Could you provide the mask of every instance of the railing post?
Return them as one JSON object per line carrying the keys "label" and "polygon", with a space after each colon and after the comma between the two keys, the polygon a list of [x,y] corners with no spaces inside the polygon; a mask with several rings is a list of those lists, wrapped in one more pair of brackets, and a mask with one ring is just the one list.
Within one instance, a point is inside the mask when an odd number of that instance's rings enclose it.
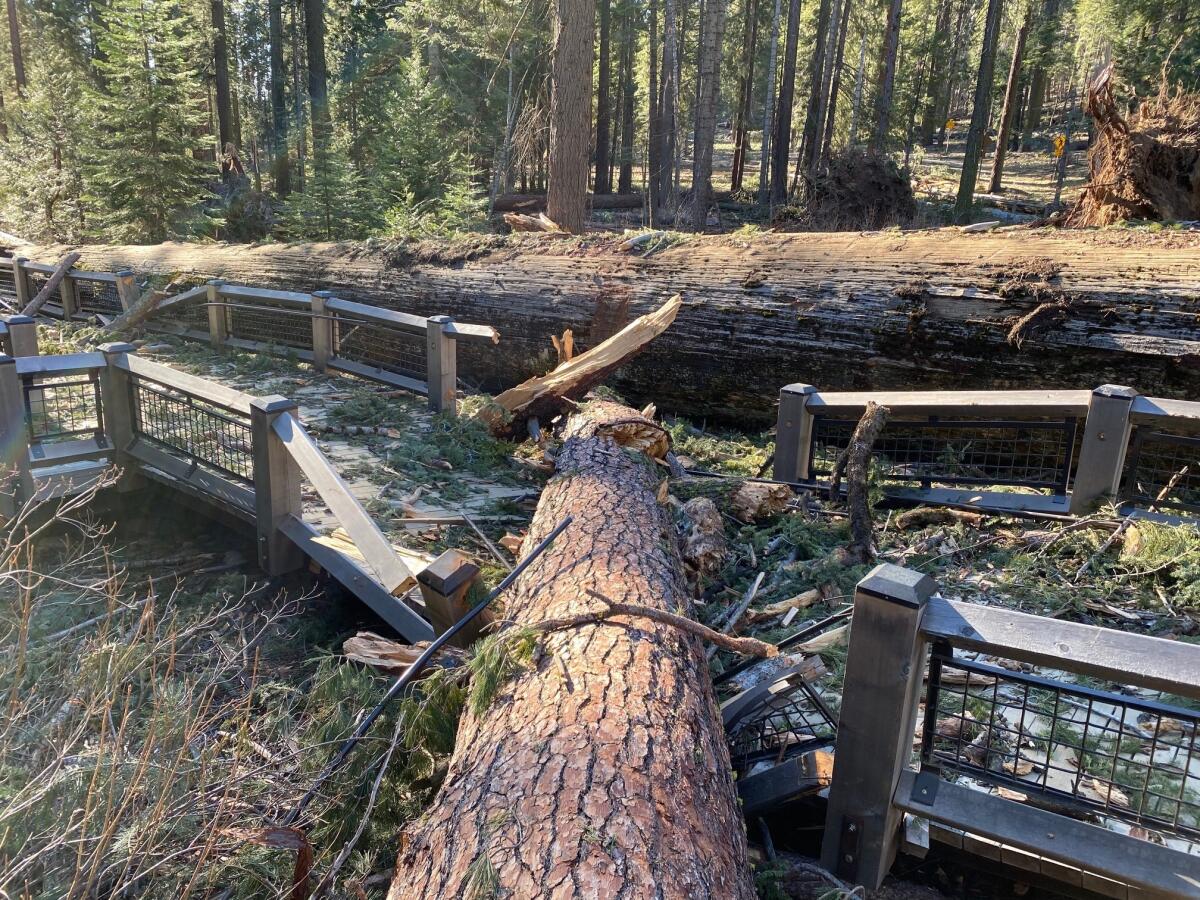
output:
{"label": "railing post", "polygon": [[128,311],[135,307],[141,296],[137,286],[134,273],[130,270],[122,270],[116,274],[116,289],[123,311]]}
{"label": "railing post", "polygon": [[[436,635],[441,635],[466,615],[470,608],[465,596],[481,570],[461,551],[449,549],[417,574],[417,580],[426,608],[426,612]],[[457,646],[466,648],[480,636],[481,630],[490,620],[486,611],[450,641]]]}
{"label": "railing post", "polygon": [[447,412],[452,415],[456,414],[457,377],[456,368],[456,345],[446,326],[452,322],[451,317],[442,315],[428,318],[426,334],[427,341],[428,391],[429,408],[436,412]]}
{"label": "railing post", "polygon": [[776,434],[774,465],[774,478],[781,481],[794,482],[808,481],[811,477],[811,441],[813,417],[807,406],[808,398],[818,392],[813,385],[796,383],[781,388]]}
{"label": "railing post", "polygon": [[317,291],[312,294],[311,299],[313,363],[315,368],[321,372],[326,372],[328,368],[328,362],[334,351],[333,321],[326,311],[326,301],[332,296],[330,291]]}
{"label": "railing post", "polygon": [[1070,512],[1076,516],[1087,512],[1095,502],[1107,494],[1115,496],[1119,490],[1131,429],[1130,412],[1133,401],[1139,394],[1134,388],[1115,385],[1102,385],[1094,390],[1090,399],[1078,463],[1070,494]]}
{"label": "railing post", "polygon": [[78,312],[77,295],[77,285],[75,279],[69,274],[65,274],[59,286],[60,298],[63,314],[63,321],[71,321]]}
{"label": "railing post", "polygon": [[136,416],[133,386],[129,373],[118,366],[126,354],[136,352],[134,345],[124,342],[113,342],[100,345],[99,350],[103,353],[106,365],[101,374],[101,396],[105,436],[110,446],[112,463],[120,469],[121,473],[116,486],[119,491],[127,492],[139,486],[136,464],[127,452],[136,435]]}
{"label": "railing post", "polygon": [[35,356],[39,354],[38,339],[38,327],[35,319],[29,316],[18,315],[9,317],[6,323],[9,331],[11,352],[12,357],[24,357]]}
{"label": "railing post", "polygon": [[0,481],[0,514],[11,519],[33,495],[34,486],[31,472],[29,435],[26,420],[23,394],[14,356],[0,354],[0,429],[5,449],[5,465],[12,465],[12,471],[3,471]]}
{"label": "railing post", "polygon": [[303,555],[279,528],[289,514],[302,519],[301,474],[299,467],[273,428],[275,420],[285,414],[298,415],[297,403],[277,395],[253,399],[250,414],[253,445],[254,479],[259,565],[270,577],[281,575],[299,568],[303,563]]}
{"label": "railing post", "polygon": [[902,815],[891,805],[898,778],[911,759],[916,717],[923,680],[925,643],[920,627],[926,602],[937,588],[930,577],[888,563],[874,568],[856,587],[835,759],[830,788],[822,850],[822,865],[851,882],[875,890],[889,869],[900,841],[899,828]]}
{"label": "railing post", "polygon": [[12,258],[12,268],[17,307],[19,311],[23,311],[31,299],[28,283],[24,267],[28,260],[24,257],[17,256]]}
{"label": "railing post", "polygon": [[221,305],[220,291],[225,282],[219,279],[207,282],[207,306],[210,340],[213,347],[220,348],[224,345],[228,336],[228,321],[225,307]]}

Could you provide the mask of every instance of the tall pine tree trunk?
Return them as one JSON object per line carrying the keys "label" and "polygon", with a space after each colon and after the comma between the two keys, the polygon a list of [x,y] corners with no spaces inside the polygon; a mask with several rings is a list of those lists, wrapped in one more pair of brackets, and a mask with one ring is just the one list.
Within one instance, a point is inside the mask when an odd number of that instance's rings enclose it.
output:
{"label": "tall pine tree trunk", "polygon": [[591,97],[595,11],[595,0],[552,0],[551,83],[547,209],[548,217],[566,231],[579,234],[585,229],[591,114]]}
{"label": "tall pine tree trunk", "polygon": [[1040,126],[1043,113],[1047,84],[1047,77],[1045,67],[1038,65],[1032,69],[1025,114],[1023,118],[1019,147],[1022,152],[1031,151],[1033,134]]}
{"label": "tall pine tree trunk", "polygon": [[699,232],[705,228],[711,196],[711,180],[720,74],[720,60],[727,0],[705,0],[701,22],[701,38],[697,62],[697,80],[698,84],[694,134],[692,184],[693,194],[692,227]]}
{"label": "tall pine tree trunk", "polygon": [[954,210],[955,221],[965,222],[971,214],[983,143],[990,119],[990,103],[994,74],[996,50],[1001,21],[1003,0],[988,0],[988,4],[971,120],[965,150],[959,187]]}
{"label": "tall pine tree trunk", "polygon": [[777,59],[778,44],[781,16],[781,0],[774,0],[768,60],[767,82],[764,94],[762,140],[760,160],[758,199],[759,204],[765,206],[769,198],[769,165],[771,157],[775,103],[775,87],[778,64]]}
{"label": "tall pine tree trunk", "polygon": [[625,194],[632,192],[635,118],[634,118],[636,86],[634,81],[633,64],[636,41],[633,21],[634,11],[628,8],[624,15],[622,29],[622,49],[620,82],[621,86],[622,108],[620,154],[620,165],[618,179],[618,193]]}
{"label": "tall pine tree trunk", "polygon": [[306,45],[308,70],[308,88],[311,111],[314,155],[318,168],[325,165],[332,129],[328,100],[328,85],[325,54],[324,0],[304,0]]}
{"label": "tall pine tree trunk", "polygon": [[774,131],[772,139],[772,164],[770,184],[770,202],[772,207],[785,204],[787,199],[787,173],[790,148],[795,81],[795,74],[801,7],[801,0],[790,0],[783,68],[780,80],[780,89],[774,117]]}
{"label": "tall pine tree trunk", "polygon": [[731,176],[731,191],[741,191],[743,181],[746,158],[749,152],[748,127],[753,88],[754,57],[756,48],[758,0],[745,0],[743,26],[743,50],[739,78],[738,106],[735,114],[734,133],[734,146]]}
{"label": "tall pine tree trunk", "polygon": [[290,25],[292,52],[293,110],[295,128],[297,159],[297,184],[294,186],[303,192],[305,186],[306,166],[306,143],[302,80],[303,61],[299,22],[304,0],[294,0]]}
{"label": "tall pine tree trunk", "polygon": [[842,0],[843,5],[831,82],[828,94],[828,106],[825,118],[825,123],[819,162],[820,166],[826,166],[831,158],[833,134],[834,134],[844,58],[844,53],[851,9],[852,0]]}
{"label": "tall pine tree trunk", "polygon": [[678,0],[663,0],[663,51],[659,76],[660,80],[659,115],[660,148],[657,184],[658,204],[658,224],[664,224],[670,221],[674,215],[673,176],[677,148],[678,52],[678,33],[676,15]]}
{"label": "tall pine tree trunk", "polygon": [[609,148],[611,129],[610,89],[611,73],[610,68],[611,46],[611,0],[599,0],[599,47],[596,122],[595,168],[594,187],[595,194],[606,194],[612,192],[612,169]]}
{"label": "tall pine tree trunk", "polygon": [[288,146],[288,113],[286,101],[286,76],[283,41],[282,0],[269,0],[269,25],[272,127],[272,166],[276,192],[281,197],[285,197],[290,193],[291,185]]}
{"label": "tall pine tree trunk", "polygon": [[936,118],[938,137],[938,143],[944,147],[946,142],[946,128],[952,103],[956,93],[954,84],[958,74],[959,61],[969,45],[973,29],[973,14],[979,0],[964,0],[956,25],[950,63],[945,80],[941,87],[940,101]]}
{"label": "tall pine tree trunk", "polygon": [[226,30],[224,0],[211,0],[211,16],[213,31],[214,84],[217,116],[219,145],[217,156],[218,160],[222,159],[222,155],[234,144],[233,114],[230,91],[228,41]]}
{"label": "tall pine tree trunk", "polygon": [[883,49],[880,63],[875,108],[875,123],[871,146],[874,151],[881,153],[886,150],[890,129],[903,0],[891,0],[885,29]]}
{"label": "tall pine tree trunk", "polygon": [[923,96],[923,103],[921,121],[918,133],[918,142],[925,147],[931,144],[937,127],[937,115],[940,92],[945,81],[945,73],[949,66],[949,27],[953,0],[941,0],[928,60],[929,78]]}
{"label": "tall pine tree trunk", "polygon": [[809,73],[809,91],[800,151],[797,157],[793,186],[797,182],[802,172],[810,178],[815,174],[816,163],[820,138],[820,116],[823,104],[827,53],[833,0],[820,0]]}
{"label": "tall pine tree trunk", "polygon": [[1019,84],[1025,47],[1032,22],[1032,6],[1029,6],[1016,36],[1003,104],[1001,117],[992,164],[989,188],[989,192],[996,193],[1001,191],[1004,166],[1015,110],[1019,100]]}
{"label": "tall pine tree trunk", "polygon": [[7,0],[7,10],[12,58],[17,94],[18,98],[22,97],[27,86],[23,54],[19,13],[16,0]]}
{"label": "tall pine tree trunk", "polygon": [[857,68],[852,108],[848,145],[852,147],[857,144],[857,140],[863,96],[866,66],[867,34],[865,28],[860,38],[859,59]]}

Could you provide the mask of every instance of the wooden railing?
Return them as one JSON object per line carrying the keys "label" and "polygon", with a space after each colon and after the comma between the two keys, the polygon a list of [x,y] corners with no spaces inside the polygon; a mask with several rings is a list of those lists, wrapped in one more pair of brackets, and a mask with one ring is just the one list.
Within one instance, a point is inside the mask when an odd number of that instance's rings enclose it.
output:
{"label": "wooden railing", "polygon": [[39,353],[36,320],[31,317],[20,315],[0,316],[0,353],[15,357],[33,356]]}
{"label": "wooden railing", "polygon": [[[416,585],[418,575],[396,551],[301,425],[296,404],[280,396],[258,398],[136,356],[133,345],[113,342],[94,352],[56,356],[0,357],[0,439],[14,465],[2,492],[2,515],[11,516],[26,503],[49,500],[86,489],[115,467],[120,473],[117,489],[132,489],[140,478],[152,479],[207,503],[252,525],[257,532],[259,565],[273,577],[298,569],[310,558],[340,581],[411,642],[435,635],[420,605],[400,597]],[[304,518],[301,494],[303,480],[309,482],[351,538],[358,555],[351,555],[329,542]],[[433,582],[462,582],[446,576],[444,559]],[[464,560],[452,568],[475,568]]]}
{"label": "wooden railing", "polygon": [[456,343],[463,340],[497,342],[498,334],[492,327],[455,322],[447,316],[421,317],[336,298],[328,292],[307,293],[262,289],[214,281],[164,301],[151,320],[151,326],[211,343],[214,347],[230,347],[289,355],[311,362],[319,371],[338,370],[426,395],[433,410],[453,413],[456,409],[457,385]]}
{"label": "wooden railing", "polygon": [[1190,644],[1023,614],[1006,609],[941,599],[931,578],[891,565],[880,565],[857,586],[822,853],[825,866],[855,883],[877,888],[901,846],[923,854],[928,837],[1107,896],[1200,896],[1200,712],[1200,648]]}
{"label": "wooden railing", "polygon": [[[41,312],[70,320],[100,317],[102,321],[114,319],[139,299],[133,272],[123,271],[115,274],[71,268],[60,283],[58,301],[47,303]],[[10,293],[15,299],[18,311],[24,308],[32,298],[36,296],[55,269],[54,265],[32,262],[22,257],[0,258],[0,293]]]}
{"label": "wooden railing", "polygon": [[824,480],[869,401],[889,408],[887,423],[873,449],[879,476],[889,494],[903,499],[975,507],[986,510],[1084,514],[1106,495],[1138,514],[1150,508],[1193,515],[1200,512],[1200,403],[1143,397],[1131,388],[1106,385],[1093,390],[1031,391],[825,393],[809,385],[793,384],[781,390],[774,477],[794,483],[819,484]]}

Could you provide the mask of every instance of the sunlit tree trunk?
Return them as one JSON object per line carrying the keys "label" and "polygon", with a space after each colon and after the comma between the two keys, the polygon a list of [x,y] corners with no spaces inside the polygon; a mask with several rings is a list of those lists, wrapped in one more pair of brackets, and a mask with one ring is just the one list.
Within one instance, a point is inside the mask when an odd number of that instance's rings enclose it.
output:
{"label": "sunlit tree trunk", "polygon": [[328,103],[328,87],[325,52],[324,0],[304,0],[305,28],[308,72],[308,89],[311,111],[311,121],[314,155],[318,166],[324,165],[325,155],[328,151],[332,128]]}
{"label": "sunlit tree trunk", "polygon": [[588,181],[595,9],[594,0],[552,0],[550,137],[547,207],[547,216],[568,232],[581,233],[585,225]]}
{"label": "sunlit tree trunk", "polygon": [[834,132],[844,59],[844,53],[851,9],[852,0],[842,0],[843,6],[836,51],[828,97],[828,107],[825,117],[825,124],[819,163],[822,167],[828,164],[832,151],[832,141]]}
{"label": "sunlit tree trunk", "polygon": [[596,130],[594,191],[598,194],[612,192],[612,169],[609,148],[611,124],[610,95],[611,72],[610,68],[611,46],[611,0],[599,0],[599,47],[596,122]]}
{"label": "sunlit tree trunk", "polygon": [[228,147],[234,144],[233,116],[230,91],[228,42],[226,30],[224,0],[211,0],[211,15],[213,34],[214,83],[219,143],[217,157],[219,161]]}
{"label": "sunlit tree trunk", "polygon": [[879,70],[878,85],[875,106],[875,124],[871,147],[875,152],[885,152],[890,130],[893,99],[903,0],[891,0],[884,35],[884,41]]}
{"label": "sunlit tree trunk", "polygon": [[18,98],[22,97],[27,86],[23,54],[19,13],[16,0],[7,0],[7,11],[11,49],[15,80]]}
{"label": "sunlit tree trunk", "polygon": [[633,60],[636,43],[636,37],[633,20],[634,10],[626,9],[622,29],[622,48],[620,81],[622,110],[620,152],[620,163],[618,179],[618,193],[625,194],[632,192],[635,118],[634,117],[636,88],[633,71]]}
{"label": "sunlit tree trunk", "polygon": [[955,220],[965,222],[971,215],[983,143],[990,119],[990,103],[994,74],[996,52],[1002,14],[1003,0],[989,0],[988,4],[971,120],[965,150],[959,187],[954,210]]}
{"label": "sunlit tree trunk", "polygon": [[797,159],[793,185],[797,182],[802,172],[811,178],[815,171],[821,131],[820,115],[822,110],[829,34],[831,27],[833,0],[820,0],[809,73],[809,92],[800,149]]}
{"label": "sunlit tree trunk", "polygon": [[749,118],[753,92],[753,77],[757,38],[758,0],[745,0],[743,26],[743,51],[739,77],[739,92],[734,131],[734,147],[731,176],[731,190],[741,191],[746,160],[749,150]]}
{"label": "sunlit tree trunk", "polygon": [[1004,166],[1014,114],[1019,98],[1018,88],[1026,43],[1032,22],[1032,6],[1029,6],[1016,37],[1008,77],[1000,122],[993,159],[989,187],[989,191],[995,193],[1001,191]]}
{"label": "sunlit tree trunk", "polygon": [[771,206],[783,205],[787,198],[787,176],[788,160],[791,141],[791,130],[795,81],[795,72],[801,8],[801,0],[790,0],[783,68],[778,99],[774,116],[770,197]]}
{"label": "sunlit tree trunk", "polygon": [[695,230],[705,229],[711,194],[711,176],[719,90],[721,50],[727,4],[728,0],[705,0],[701,22],[701,38],[697,62],[697,78],[698,84],[693,149],[692,189],[693,193],[692,224]]}
{"label": "sunlit tree trunk", "polygon": [[766,89],[764,94],[763,113],[762,143],[760,161],[758,200],[760,205],[766,205],[769,195],[769,167],[773,137],[773,128],[775,104],[775,88],[777,69],[777,56],[779,32],[781,19],[781,0],[774,0],[770,39]]}
{"label": "sunlit tree trunk", "polygon": [[272,118],[272,166],[276,192],[283,198],[290,194],[291,186],[288,146],[288,112],[286,102],[286,76],[283,41],[282,0],[269,0],[270,86]]}

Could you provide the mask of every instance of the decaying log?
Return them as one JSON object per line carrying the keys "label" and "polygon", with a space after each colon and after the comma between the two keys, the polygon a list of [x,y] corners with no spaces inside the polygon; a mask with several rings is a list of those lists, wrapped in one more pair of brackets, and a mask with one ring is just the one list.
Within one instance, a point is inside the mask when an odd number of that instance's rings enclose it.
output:
{"label": "decaying log", "polygon": [[145,294],[129,309],[124,312],[110,323],[109,328],[114,331],[135,328],[143,322],[154,313],[160,303],[168,296],[164,291],[151,290]]}
{"label": "decaying log", "polygon": [[[503,685],[482,714],[465,711],[444,784],[427,812],[404,831],[389,898],[462,897],[487,884],[495,896],[566,897],[754,898],[755,894],[728,753],[700,642],[677,628],[638,615],[618,627],[619,618],[543,634],[531,661]],[[575,520],[558,541],[516,582],[504,613],[518,628],[603,611],[607,604],[588,595],[590,589],[612,600],[664,611],[691,612],[668,512],[656,499],[658,477],[652,462],[619,446],[612,424],[637,418],[633,409],[597,400],[568,419],[555,476],[546,487],[524,543],[525,553],[570,513]]]}
{"label": "decaying log", "polygon": [[[658,309],[632,322],[603,342],[580,355],[569,358],[548,374],[533,377],[495,397],[494,404],[482,408],[480,414],[494,433],[503,435],[524,434],[526,421],[534,417],[548,421],[603,380],[614,371],[643,350],[649,342],[666,330],[674,321],[682,303],[680,296],[676,294]],[[627,424],[644,435],[654,429],[665,443],[667,434],[651,421],[651,429],[645,427],[646,419],[636,414],[629,423],[609,423],[609,428]],[[663,458],[670,444],[664,443],[659,452],[650,454],[656,458]]]}
{"label": "decaying log", "polygon": [[[546,208],[546,196],[542,194],[501,194],[496,197],[493,207],[494,212],[512,212],[533,213]],[[645,204],[643,195],[635,193],[627,194],[605,194],[588,196],[588,203],[592,210],[615,209],[639,209]]]}
{"label": "decaying log", "polygon": [[847,503],[849,510],[851,540],[842,555],[845,562],[850,565],[868,563],[875,555],[872,514],[868,496],[868,470],[874,444],[885,424],[889,409],[869,400],[863,414],[853,432],[846,448],[837,461],[830,479],[830,495],[836,494],[843,474],[846,480]]}
{"label": "decaying log", "polygon": [[[1200,323],[1193,314],[1200,293],[1200,233],[1075,232],[1061,229],[1003,230],[971,235],[945,229],[898,233],[778,234],[708,236],[672,234],[627,253],[622,235],[594,235],[571,241],[540,235],[490,237],[447,245],[320,244],[100,246],[82,247],[87,268],[109,271],[125,268],[198,284],[208,279],[300,291],[327,289],[346,299],[496,326],[504,336],[499,346],[459,344],[458,372],[468,382],[495,393],[555,365],[550,338],[571,327],[579,350],[596,345],[676,292],[686,299],[667,340],[658,341],[614,375],[609,383],[635,406],[653,399],[661,412],[746,422],[774,420],[780,386],[800,381],[828,390],[1093,388],[1104,383],[1131,385],[1152,396],[1194,397],[1200,354]],[[1041,278],[1076,301],[1079,309],[1027,332],[1019,348],[1007,342],[1013,323],[1045,301]],[[55,262],[64,247],[23,250],[32,259]],[[1037,269],[1039,281],[1013,277]]]}
{"label": "decaying log", "polygon": [[79,252],[72,252],[63,256],[39,293],[26,305],[21,314],[27,316],[34,316],[54,296],[58,293],[60,284],[68,272],[82,256]]}

